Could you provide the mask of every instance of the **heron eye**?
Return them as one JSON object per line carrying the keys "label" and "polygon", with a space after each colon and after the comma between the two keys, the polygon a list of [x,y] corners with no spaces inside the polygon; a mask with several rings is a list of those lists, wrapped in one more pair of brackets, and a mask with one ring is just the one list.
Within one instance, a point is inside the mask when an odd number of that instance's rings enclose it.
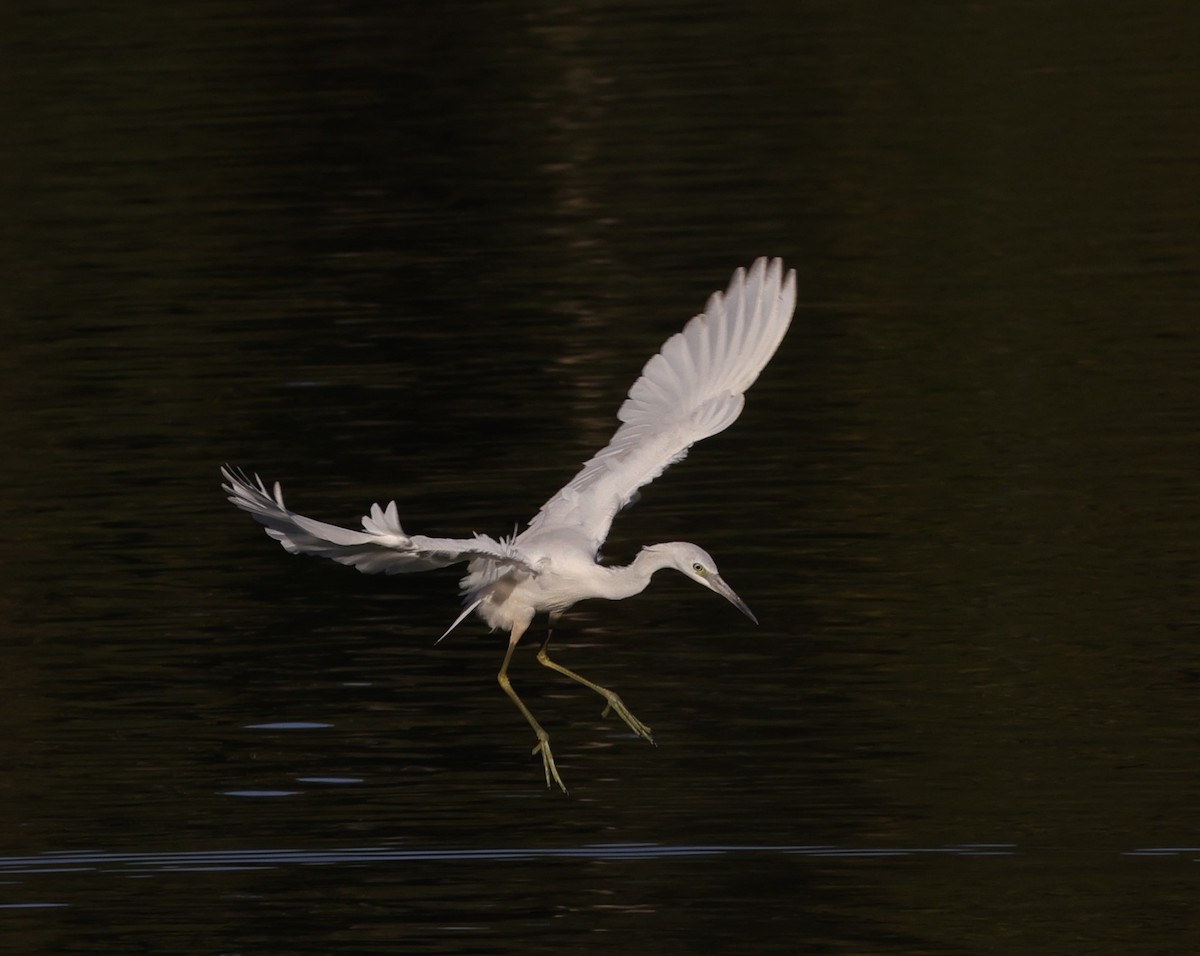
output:
{"label": "heron eye", "polygon": [[703,565],[699,563],[694,563],[692,567],[694,572],[699,574],[704,573],[705,570]]}

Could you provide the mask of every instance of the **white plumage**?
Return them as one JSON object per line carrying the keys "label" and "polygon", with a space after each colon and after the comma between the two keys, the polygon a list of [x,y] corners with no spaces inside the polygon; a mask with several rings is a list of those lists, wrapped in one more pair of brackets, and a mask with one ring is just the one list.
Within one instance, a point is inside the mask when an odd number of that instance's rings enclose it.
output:
{"label": "white plumage", "polygon": [[[645,547],[628,567],[608,567],[596,562],[614,516],[631,501],[638,490],[685,456],[691,445],[730,426],[741,414],[745,393],[777,350],[795,309],[795,272],[784,274],[781,260],[759,258],[748,271],[737,269],[726,292],[712,294],[706,307],[649,360],[616,415],[621,423],[610,442],[543,506],[521,534],[503,540],[477,534],[469,538],[436,538],[406,533],[399,522],[395,502],[372,506],[359,532],[298,515],[285,506],[278,482],[270,492],[262,481],[228,467],[222,469],[229,501],[252,515],[289,552],[326,557],[368,573],[408,573],[470,562],[462,584],[466,608],[450,629],[475,609],[491,627],[508,629],[511,638],[497,679],[537,734],[548,787],[552,781],[565,790],[551,754],[548,735],[512,689],[506,674],[513,649],[537,613],[548,612],[552,624],[568,607],[587,598],[621,599],[643,591],[657,569],[673,568],[724,597],[753,619],[749,609],[721,578],[711,557],[696,545],[679,541]],[[650,730],[632,715],[613,691],[594,684],[548,658],[549,635],[538,654],[539,662],[598,692],[633,731],[651,741]]]}

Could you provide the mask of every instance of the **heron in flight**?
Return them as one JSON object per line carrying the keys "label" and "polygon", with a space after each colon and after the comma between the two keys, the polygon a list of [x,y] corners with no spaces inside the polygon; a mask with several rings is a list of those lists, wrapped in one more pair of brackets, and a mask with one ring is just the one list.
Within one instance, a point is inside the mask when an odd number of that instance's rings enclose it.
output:
{"label": "heron in flight", "polygon": [[616,514],[633,501],[638,490],[684,456],[695,442],[723,431],[741,415],[745,394],[774,354],[789,326],[795,306],[795,275],[777,259],[758,258],[749,270],[737,269],[726,292],[712,294],[703,313],[694,317],[647,362],[617,414],[621,424],[608,444],[585,463],[580,471],[544,504],[522,532],[500,539],[478,534],[468,538],[440,538],[408,533],[401,526],[394,500],[385,509],[374,503],[358,532],[293,513],[285,504],[278,482],[270,492],[260,478],[229,467],[222,468],[228,500],[251,515],[290,553],[325,557],[368,573],[409,573],[467,562],[467,574],[461,581],[465,609],[443,634],[443,638],[474,610],[493,629],[507,630],[510,640],[496,679],[533,729],[548,785],[566,790],[553,758],[549,736],[512,687],[507,673],[513,651],[538,612],[548,613],[550,628],[537,656],[540,663],[599,694],[607,702],[602,715],[614,712],[636,734],[653,743],[650,728],[635,717],[617,694],[552,661],[548,653],[551,629],[566,609],[587,598],[622,600],[644,591],[657,571],[671,568],[729,601],[756,624],[757,619],[719,573],[712,556],[688,541],[646,545],[626,567],[599,564],[599,552]]}

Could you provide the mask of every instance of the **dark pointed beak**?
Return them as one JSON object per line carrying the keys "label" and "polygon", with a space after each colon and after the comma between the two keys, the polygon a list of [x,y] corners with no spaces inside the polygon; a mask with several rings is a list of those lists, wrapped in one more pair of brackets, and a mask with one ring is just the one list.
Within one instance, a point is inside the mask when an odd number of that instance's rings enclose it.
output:
{"label": "dark pointed beak", "polygon": [[755,624],[760,623],[745,603],[719,575],[710,575],[705,578],[705,581],[715,593],[719,594],[731,603]]}

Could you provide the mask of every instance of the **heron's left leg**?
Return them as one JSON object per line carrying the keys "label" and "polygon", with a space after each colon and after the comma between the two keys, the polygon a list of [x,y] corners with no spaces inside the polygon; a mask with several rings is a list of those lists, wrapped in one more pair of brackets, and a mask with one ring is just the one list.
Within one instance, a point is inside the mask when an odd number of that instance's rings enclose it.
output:
{"label": "heron's left leg", "polygon": [[552,778],[564,793],[568,792],[556,768],[550,745],[548,734],[523,702],[512,687],[507,672],[513,652],[527,626],[527,622],[516,624],[511,631],[509,644],[500,670],[497,676],[498,682],[504,691],[518,708],[531,726],[538,740],[537,744],[531,753],[542,755],[547,786],[549,789]]}
{"label": "heron's left leg", "polygon": [[538,661],[543,665],[575,681],[597,693],[608,702],[601,716],[607,716],[610,710],[623,720],[633,732],[654,744],[650,728],[637,719],[627,708],[617,693],[612,690],[599,685],[554,661],[547,655],[551,636],[549,631],[537,655]]}

